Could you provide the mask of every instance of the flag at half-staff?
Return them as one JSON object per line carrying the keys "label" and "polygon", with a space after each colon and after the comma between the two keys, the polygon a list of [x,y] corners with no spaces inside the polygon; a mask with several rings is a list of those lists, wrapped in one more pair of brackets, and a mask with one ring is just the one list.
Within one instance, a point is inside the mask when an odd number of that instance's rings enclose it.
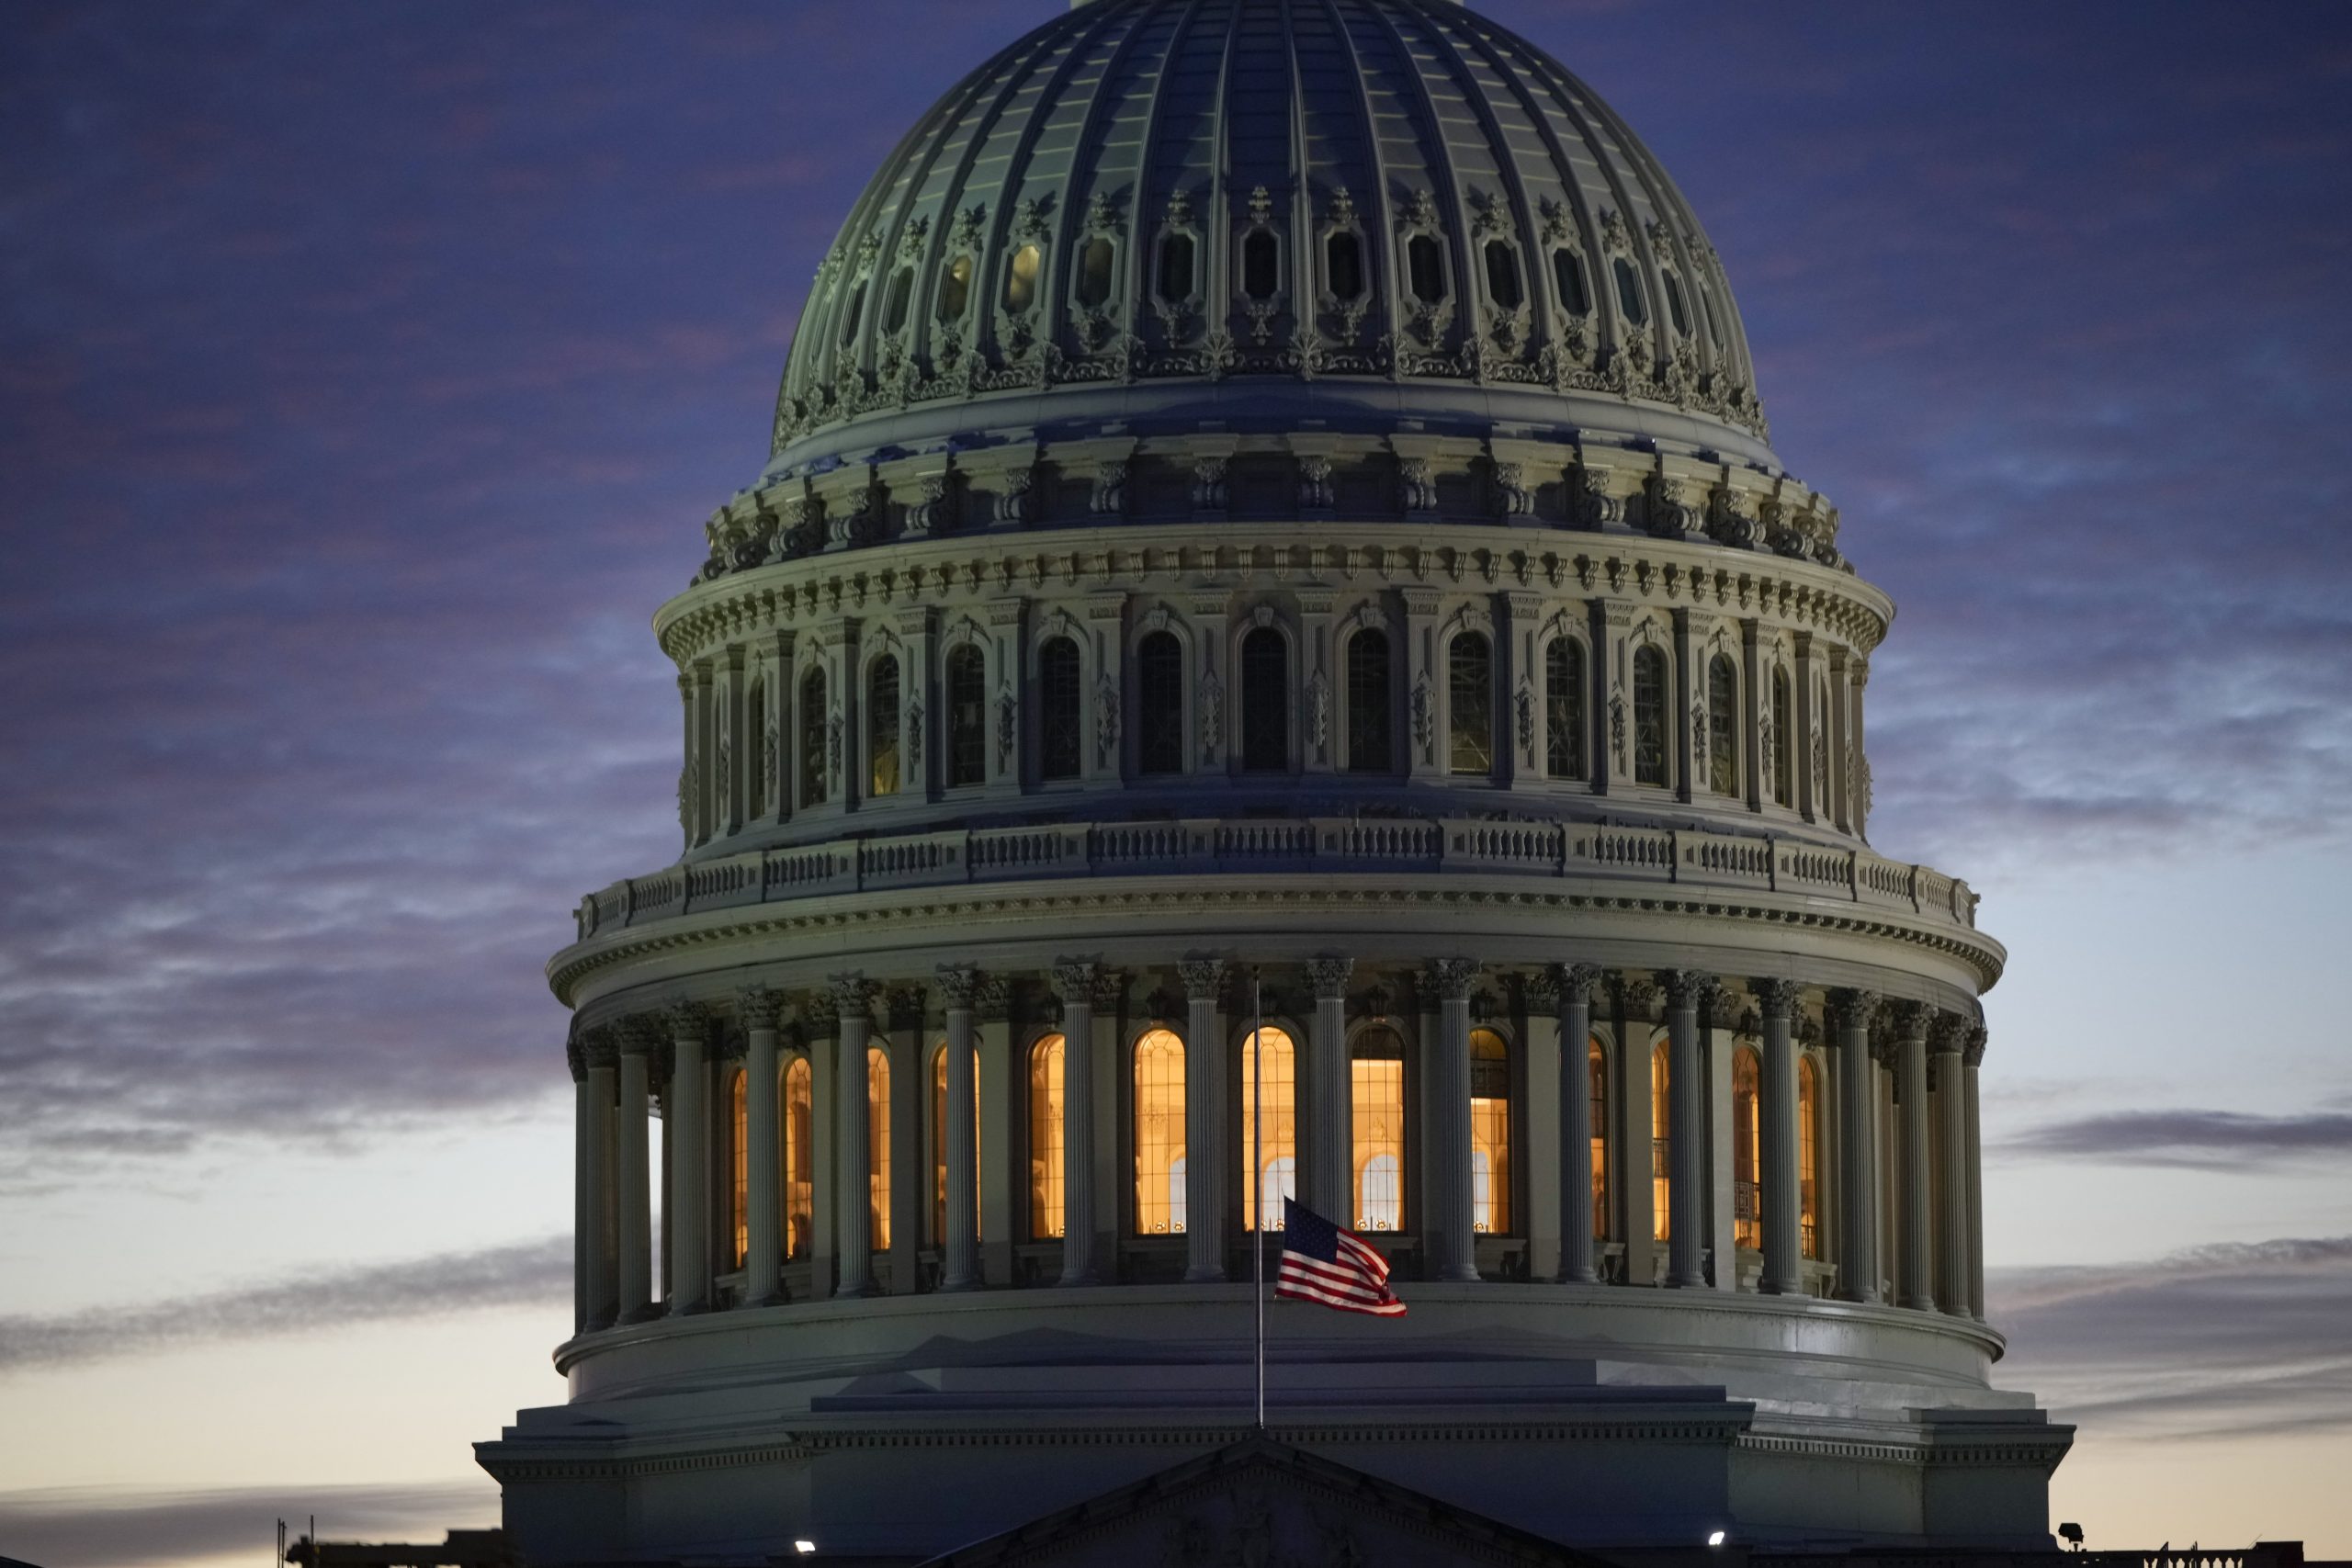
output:
{"label": "flag at half-staff", "polygon": [[1403,1315],[1408,1309],[1387,1286],[1389,1268],[1379,1253],[1359,1237],[1292,1199],[1285,1198],[1283,1243],[1274,1292],[1277,1297],[1313,1302],[1340,1310],[1376,1315]]}

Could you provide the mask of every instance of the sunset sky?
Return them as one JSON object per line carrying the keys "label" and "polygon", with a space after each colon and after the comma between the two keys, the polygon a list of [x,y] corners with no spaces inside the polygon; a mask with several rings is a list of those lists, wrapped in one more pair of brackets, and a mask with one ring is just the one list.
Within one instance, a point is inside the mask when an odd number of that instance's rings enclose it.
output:
{"label": "sunset sky", "polygon": [[[540,978],[580,894],[675,856],[676,694],[647,622],[702,559],[701,520],[762,465],[776,378],[812,269],[865,178],[934,96],[1064,0],[768,0],[763,4],[9,4],[0,25],[0,1552],[55,1568],[262,1563],[281,1515],[338,1537],[429,1536],[497,1513],[468,1444],[561,1392],[548,1353],[570,1327],[571,1110],[562,1013]],[[1781,457],[1842,507],[1847,553],[1901,605],[1869,685],[1878,850],[1967,877],[2013,961],[1987,1004],[1985,1229],[2002,1381],[2081,1426],[2052,1506],[2099,1548],[2302,1537],[2317,1556],[2352,1552],[2352,7],[2328,4],[1656,5],[1476,0],[1555,53],[1629,119],[1683,187],[1731,275]]]}

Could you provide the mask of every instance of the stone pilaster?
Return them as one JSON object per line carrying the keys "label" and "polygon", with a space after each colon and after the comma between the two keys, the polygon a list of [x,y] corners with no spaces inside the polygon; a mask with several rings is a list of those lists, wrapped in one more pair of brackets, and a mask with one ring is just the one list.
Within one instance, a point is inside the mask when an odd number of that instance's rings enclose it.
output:
{"label": "stone pilaster", "polygon": [[665,1218],[669,1245],[671,1315],[693,1315],[709,1309],[711,1268],[709,1244],[710,1183],[708,1067],[705,1057],[707,1024],[699,1009],[680,1003],[667,1015],[674,1053],[665,1139],[674,1150],[671,1164],[671,1208]]}
{"label": "stone pilaster", "polygon": [[762,986],[752,986],[738,993],[738,1009],[746,1032],[746,1239],[743,1300],[752,1305],[770,1304],[783,1300],[780,1275],[782,1229],[779,1212],[781,1164],[778,1111],[780,1079],[778,1063],[778,1015],[783,998]]}
{"label": "stone pilaster", "polygon": [[1936,1310],[1931,1279],[1929,1131],[1927,1056],[1928,1030],[1932,1010],[1924,1003],[1903,1001],[1894,1005],[1901,1112],[1899,1185],[1901,1207],[1899,1304],[1922,1312]]}
{"label": "stone pilaster", "polygon": [[1590,1151],[1596,1130],[1592,1124],[1590,1093],[1591,991],[1600,974],[1593,964],[1558,964],[1554,971],[1554,995],[1559,1020],[1561,1144],[1560,1253],[1555,1278],[1563,1283],[1595,1283],[1598,1279],[1595,1262],[1595,1198]]}
{"label": "stone pilaster", "polygon": [[1936,1294],[1944,1314],[1963,1318],[1970,1317],[1971,1225],[1969,1196],[1967,1125],[1962,1056],[1968,1032],[1968,1022],[1957,1014],[1939,1011],[1931,1024],[1928,1044],[1932,1055],[1930,1094],[1937,1124],[1936,1146],[1941,1167],[1934,1184],[1939,1203],[1935,1229],[1937,1246]]}
{"label": "stone pilaster", "polygon": [[1979,1093],[1980,1068],[1988,1036],[1981,1021],[1969,1028],[1963,1049],[1964,1140],[1969,1220],[1968,1300],[1970,1314],[1980,1323],[1984,1319],[1984,1208],[1982,1191],[1982,1140]]}
{"label": "stone pilaster", "polygon": [[1092,962],[1065,960],[1056,963],[1052,976],[1054,989],[1061,1003],[1064,1043],[1064,1261],[1059,1283],[1069,1287],[1100,1282],[1095,1258],[1095,1101],[1093,1032],[1094,989],[1097,967]]}
{"label": "stone pilaster", "polygon": [[1469,1054],[1469,994],[1480,969],[1475,959],[1456,958],[1433,961],[1428,967],[1424,988],[1438,1000],[1440,1023],[1428,1089],[1433,1145],[1434,1202],[1428,1227],[1439,1280],[1476,1281],[1474,1183]]}
{"label": "stone pilaster", "polygon": [[1761,978],[1750,982],[1759,1005],[1763,1051],[1760,1089],[1760,1214],[1764,1258],[1758,1287],[1760,1293],[1791,1295],[1802,1293],[1802,1213],[1799,1189],[1799,1064],[1792,1020],[1800,987],[1792,979]]}
{"label": "stone pilaster", "polygon": [[937,973],[945,1009],[946,1087],[943,1136],[946,1167],[944,1194],[944,1223],[940,1290],[958,1292],[977,1288],[980,1282],[978,1171],[975,1145],[977,1060],[973,1007],[980,977],[969,967],[941,966]]}
{"label": "stone pilaster", "polygon": [[589,1152],[586,1175],[584,1252],[585,1273],[584,1327],[592,1330],[613,1326],[618,1313],[617,1217],[616,1213],[618,1175],[616,1145],[616,1110],[618,1043],[611,1028],[589,1030],[582,1040],[588,1109],[587,1131]]}
{"label": "stone pilaster", "polygon": [[1014,1241],[1021,1232],[1015,1205],[1025,1203],[1025,1186],[1016,1186],[1013,1177],[1016,1162],[1025,1172],[1026,1157],[1015,1145],[1013,1102],[1026,1082],[1013,1058],[1011,1017],[1011,987],[1004,977],[983,974],[974,989],[973,1005],[978,1029],[978,1092],[980,1120],[978,1132],[981,1280],[1009,1282],[1013,1279]]}
{"label": "stone pilaster", "polygon": [[1316,1002],[1303,1091],[1306,1102],[1302,1197],[1309,1206],[1344,1227],[1352,1222],[1352,1086],[1345,1031],[1346,988],[1353,969],[1351,958],[1326,956],[1308,960],[1306,967]]}
{"label": "stone pilaster", "polygon": [[1703,1166],[1701,1156],[1706,1134],[1700,1087],[1702,1069],[1699,1041],[1699,1013],[1715,977],[1696,970],[1660,971],[1659,981],[1667,991],[1669,1060],[1668,1116],[1670,1137],[1668,1254],[1667,1286],[1680,1288],[1704,1286]]}
{"label": "stone pilaster", "polygon": [[1225,1280],[1226,1215],[1225,1178],[1230,1163],[1225,1114],[1227,1077],[1224,1031],[1220,1015],[1226,964],[1220,958],[1194,958],[1179,963],[1178,970],[1187,996],[1186,1053],[1186,1192],[1188,1258],[1186,1279],[1193,1282],[1212,1282]]}
{"label": "stone pilaster", "polygon": [[1829,998],[1833,1015],[1827,1035],[1835,1050],[1839,1104],[1840,1175],[1838,1264],[1841,1298],[1873,1304],[1881,1300],[1877,1208],[1878,1176],[1873,1134],[1875,1113],[1874,1067],[1870,1044],[1871,1020],[1881,1000],[1875,992],[1841,988]]}

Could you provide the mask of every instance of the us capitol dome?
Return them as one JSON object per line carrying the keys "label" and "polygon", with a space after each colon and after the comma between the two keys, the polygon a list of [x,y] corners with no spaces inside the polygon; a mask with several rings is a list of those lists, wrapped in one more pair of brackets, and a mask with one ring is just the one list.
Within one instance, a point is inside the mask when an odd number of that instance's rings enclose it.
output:
{"label": "us capitol dome", "polygon": [[[1979,1001],[2004,964],[1963,882],[1870,848],[1864,688],[1894,606],[1848,563],[1837,510],[1776,458],[1724,266],[1668,175],[1619,116],[1536,47],[1450,0],[1094,0],[1054,17],[970,73],[905,137],[852,209],[807,298],[757,479],[711,513],[691,584],[655,615],[683,717],[679,861],[594,892],[550,966],[577,1091],[577,1331],[555,1354],[569,1393],[478,1449],[530,1562],[754,1562],[800,1555],[897,1562],[1566,1562],[1726,1538],[1758,1552],[2049,1547],[2045,1486],[2073,1432],[1991,1381],[2004,1341],[1983,1317]],[[1252,1258],[1291,1194],[1376,1245],[1410,1314],[1379,1320],[1285,1303],[1269,1309],[1267,1430],[1254,1433]]]}

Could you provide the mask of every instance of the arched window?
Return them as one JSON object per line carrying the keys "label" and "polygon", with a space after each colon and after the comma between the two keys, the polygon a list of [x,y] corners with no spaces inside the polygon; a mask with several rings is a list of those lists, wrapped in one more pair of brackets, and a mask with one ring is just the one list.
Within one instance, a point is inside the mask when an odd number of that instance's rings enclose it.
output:
{"label": "arched window", "polygon": [[1511,1069],[1507,1043],[1498,1032],[1482,1028],[1471,1030],[1469,1040],[1473,1163],[1473,1229],[1481,1234],[1505,1234],[1511,1229],[1510,1084]]}
{"label": "arched window", "polygon": [[1584,710],[1584,660],[1581,646],[1571,637],[1558,637],[1546,646],[1545,658],[1546,773],[1554,779],[1578,779],[1587,775],[1584,756],[1586,735]]}
{"label": "arched window", "polygon": [[1113,242],[1107,237],[1097,235],[1089,239],[1080,250],[1077,292],[1079,303],[1085,308],[1099,308],[1110,298],[1114,277],[1115,250]]}
{"label": "arched window", "polygon": [[746,710],[748,809],[752,816],[765,815],[769,803],[769,759],[770,739],[766,717],[764,683],[754,682],[750,688]]}
{"label": "arched window", "polygon": [[1352,231],[1338,231],[1329,236],[1326,242],[1326,281],[1329,291],[1337,299],[1343,302],[1355,300],[1364,292],[1361,241]]}
{"label": "arched window", "polygon": [[[1269,1025],[1244,1041],[1242,1050],[1240,1162],[1243,1177],[1244,1229],[1279,1230],[1283,1224],[1282,1199],[1295,1197],[1296,1139],[1295,1045],[1287,1032]],[[1262,1144],[1256,1137],[1261,1047],[1264,1062],[1263,1102],[1266,1120]],[[1253,1153],[1260,1161],[1254,1181],[1250,1175]]]}
{"label": "arched window", "polygon": [[904,327],[909,312],[911,299],[914,273],[912,266],[903,266],[894,276],[886,300],[885,331],[895,335]]}
{"label": "arched window", "polygon": [[1272,627],[1260,627],[1250,632],[1241,644],[1241,681],[1242,767],[1249,772],[1286,772],[1289,766],[1290,707],[1291,698],[1287,645],[1280,632]]}
{"label": "arched window", "polygon": [[1030,1173],[1030,1235],[1033,1240],[1060,1239],[1064,1232],[1064,1036],[1055,1032],[1043,1037],[1032,1047],[1029,1058],[1028,1130]]}
{"label": "arched window", "polygon": [[866,719],[870,795],[876,797],[895,795],[900,787],[900,680],[898,658],[886,654],[873,661],[868,672]]}
{"label": "arched window", "polygon": [[1799,1183],[1802,1256],[1816,1261],[1821,1256],[1818,1197],[1819,1190],[1820,1124],[1818,1117],[1819,1091],[1815,1064],[1810,1055],[1800,1056],[1798,1081]]}
{"label": "arched window", "polygon": [[1744,1048],[1736,1052],[1733,1060],[1733,1145],[1735,1238],[1736,1247],[1756,1251],[1761,1248],[1761,1212],[1759,1169],[1760,1122],[1759,1095],[1760,1064],[1755,1052]]}
{"label": "arched window", "polygon": [[732,1269],[743,1269],[748,1254],[748,1125],[747,1073],[739,1067],[728,1076],[727,1111],[729,1129],[729,1208]]}
{"label": "arched window", "polygon": [[1792,758],[1792,716],[1790,683],[1786,671],[1775,667],[1771,679],[1772,741],[1770,761],[1773,799],[1784,808],[1793,805]]}
{"label": "arched window", "polygon": [[1660,649],[1644,646],[1633,655],[1634,780],[1639,784],[1664,786],[1668,784],[1666,656]]}
{"label": "arched window", "polygon": [[967,312],[974,267],[973,259],[968,254],[953,258],[943,270],[938,293],[936,313],[939,321],[950,323],[960,321]]}
{"label": "arched window", "polygon": [[1280,287],[1279,244],[1275,235],[1264,230],[1257,230],[1244,239],[1242,249],[1243,290],[1253,300],[1264,301],[1274,298]]}
{"label": "arched window", "polygon": [[1622,313],[1628,323],[1635,326],[1645,325],[1647,319],[1645,299],[1634,269],[1626,259],[1621,257],[1613,260],[1611,269]]}
{"label": "arched window", "polygon": [[1354,1177],[1354,1228],[1360,1231],[1397,1232],[1404,1228],[1405,1122],[1403,1044],[1396,1032],[1384,1026],[1366,1029],[1357,1037],[1351,1054]]}
{"label": "arched window", "polygon": [[796,1056],[786,1068],[783,1081],[784,1173],[786,1249],[787,1259],[807,1257],[812,1240],[814,1206],[813,1107],[811,1069],[807,1056]]}
{"label": "arched window", "polygon": [[1172,631],[1160,630],[1147,634],[1136,647],[1137,708],[1136,726],[1139,772],[1146,776],[1181,773],[1184,768],[1186,731],[1183,708],[1183,655],[1181,641]]}
{"label": "arched window", "polygon": [[1490,646],[1485,635],[1464,631],[1453,637],[1449,648],[1449,770],[1453,774],[1487,776],[1494,771],[1492,669]]}
{"label": "arched window", "polygon": [[1659,1041],[1653,1051],[1651,1064],[1653,1239],[1660,1243],[1669,1241],[1671,1148],[1670,1072],[1668,1043]]}
{"label": "arched window", "polygon": [[1190,234],[1170,232],[1160,242],[1158,291],[1160,299],[1170,304],[1181,304],[1194,296],[1194,241]]}
{"label": "arched window", "polygon": [[1414,296],[1423,303],[1433,304],[1442,301],[1447,294],[1442,247],[1433,236],[1418,233],[1408,243],[1407,253],[1408,283]]}
{"label": "arched window", "polygon": [[800,688],[800,795],[802,806],[816,806],[826,800],[827,697],[825,674],[821,668],[811,668],[803,678]]}
{"label": "arched window", "polygon": [[[946,1201],[948,1166],[946,1145],[947,1066],[949,1055],[944,1039],[936,1043],[933,1056],[932,1157],[934,1168],[933,1214],[933,1235],[936,1244],[945,1245]],[[976,1085],[973,1103],[975,1166],[979,1164],[979,1109]],[[977,1235],[978,1193],[975,1184],[975,1232]]]}
{"label": "arched window", "polygon": [[1347,649],[1347,680],[1348,770],[1353,772],[1385,773],[1395,770],[1392,733],[1392,688],[1389,642],[1385,631],[1365,627],[1350,637]]}
{"label": "arched window", "polygon": [[1719,652],[1710,660],[1708,675],[1708,759],[1710,789],[1726,796],[1739,794],[1739,741],[1737,679],[1731,659]]}
{"label": "arched window", "polygon": [[945,660],[945,694],[947,712],[946,786],[952,788],[985,783],[986,753],[986,673],[984,654],[979,647],[967,642],[950,650]]}
{"label": "arched window", "polygon": [[1523,293],[1516,250],[1502,240],[1489,240],[1484,247],[1484,258],[1489,300],[1503,310],[1516,310],[1523,301]]}
{"label": "arched window", "polygon": [[890,1069],[888,1054],[878,1046],[867,1047],[867,1089],[868,1100],[867,1179],[872,1224],[872,1245],[876,1251],[886,1251],[891,1247]]}
{"label": "arched window", "polygon": [[1073,638],[1057,636],[1044,643],[1038,657],[1039,678],[1040,777],[1046,780],[1075,779],[1081,773],[1083,750],[1082,694],[1080,650]]}
{"label": "arched window", "polygon": [[1597,1242],[1610,1236],[1609,1136],[1607,1086],[1608,1073],[1605,1051],[1597,1036],[1589,1040],[1588,1085],[1590,1124],[1589,1151],[1592,1201],[1592,1234]]}
{"label": "arched window", "polygon": [[867,288],[867,280],[861,276],[852,287],[842,320],[841,341],[845,344],[852,343],[856,337]]}
{"label": "arched window", "polygon": [[1665,271],[1661,276],[1673,328],[1678,334],[1689,336],[1690,328],[1682,294],[1676,275],[1670,271]]}
{"label": "arched window", "polygon": [[1016,249],[1007,265],[1002,297],[1003,309],[1009,312],[1017,313],[1026,310],[1034,301],[1041,266],[1041,254],[1038,246],[1029,243]]}
{"label": "arched window", "polygon": [[1184,1043],[1173,1032],[1157,1028],[1144,1034],[1134,1048],[1134,1088],[1135,1212],[1136,1233],[1149,1235],[1181,1234],[1186,1227],[1186,1198],[1182,1188],[1186,1145]]}
{"label": "arched window", "polygon": [[1562,310],[1569,315],[1585,315],[1590,311],[1590,298],[1581,260],[1574,251],[1565,247],[1554,249],[1552,255],[1555,280]]}

